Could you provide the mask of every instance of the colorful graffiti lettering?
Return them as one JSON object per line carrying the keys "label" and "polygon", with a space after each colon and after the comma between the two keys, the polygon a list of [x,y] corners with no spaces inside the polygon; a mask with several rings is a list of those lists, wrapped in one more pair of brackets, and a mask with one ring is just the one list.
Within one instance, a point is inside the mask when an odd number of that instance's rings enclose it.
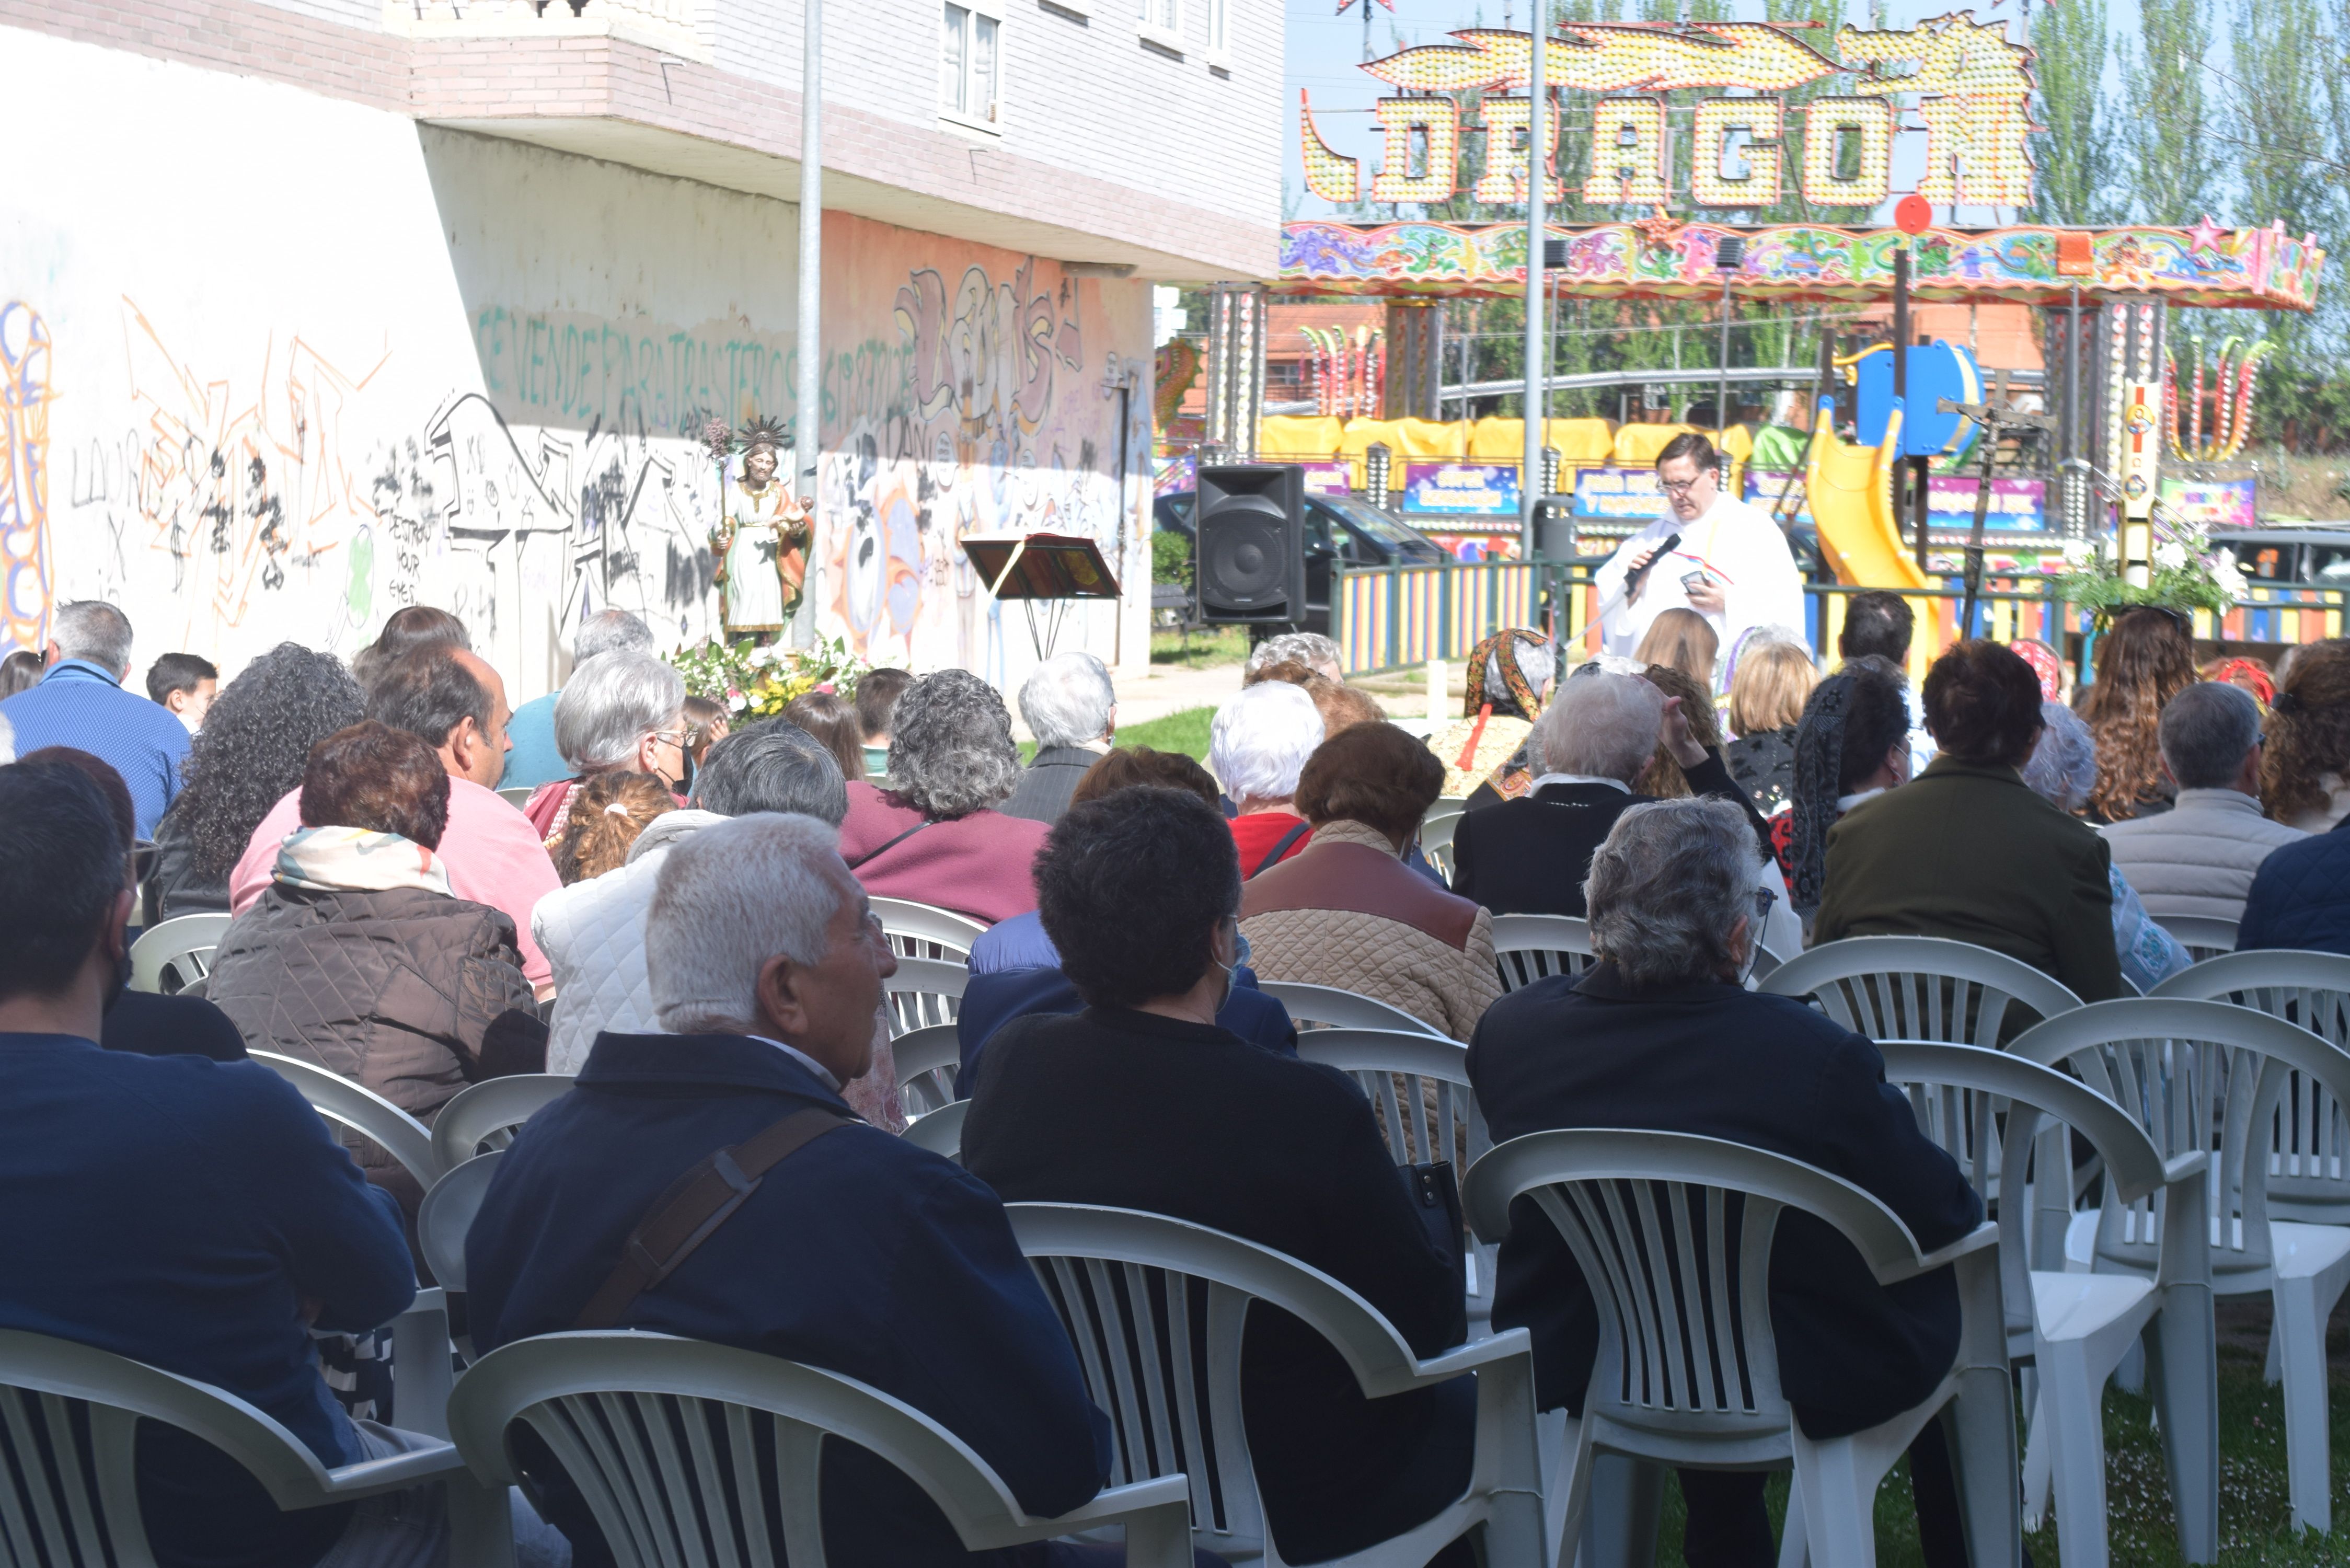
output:
{"label": "colorful graffiti lettering", "polygon": [[44,645],[51,592],[47,492],[48,404],[50,398],[49,339],[46,325],[35,308],[18,300],[0,308],[0,441],[5,441],[0,455],[0,639],[15,648],[38,651]]}

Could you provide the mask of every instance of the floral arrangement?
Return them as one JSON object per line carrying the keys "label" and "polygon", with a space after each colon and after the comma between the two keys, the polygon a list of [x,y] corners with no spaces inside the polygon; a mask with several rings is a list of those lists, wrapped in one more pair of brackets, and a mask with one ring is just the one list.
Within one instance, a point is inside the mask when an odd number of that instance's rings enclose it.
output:
{"label": "floral arrangement", "polygon": [[2213,549],[2205,535],[2189,530],[2173,530],[2154,543],[2145,585],[2133,584],[2125,576],[2115,537],[2109,535],[2094,543],[2073,541],[2064,546],[2064,571],[2051,576],[2050,587],[2055,597],[2093,612],[2102,626],[2118,610],[2142,605],[2224,614],[2241,598],[2247,588],[2230,549]]}
{"label": "floral arrangement", "polygon": [[715,638],[672,656],[670,661],[683,678],[689,693],[721,704],[738,721],[778,715],[794,699],[819,688],[853,691],[857,680],[868,668],[841,639],[819,639],[807,649],[795,650],[775,643],[759,644],[747,638],[730,644]]}

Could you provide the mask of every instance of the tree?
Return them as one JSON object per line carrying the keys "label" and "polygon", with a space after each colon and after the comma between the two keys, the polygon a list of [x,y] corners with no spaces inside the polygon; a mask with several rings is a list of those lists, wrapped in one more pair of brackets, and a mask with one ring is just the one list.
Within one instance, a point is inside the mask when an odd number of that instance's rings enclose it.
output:
{"label": "tree", "polygon": [[2105,0],[2063,0],[2036,11],[2031,43],[2036,52],[2035,73],[2040,100],[2038,117],[2046,129],[2030,138],[2035,166],[2035,199],[2031,215],[2037,221],[2070,224],[2103,223],[2112,215],[2116,136],[2106,112],[2103,78],[2110,52]]}
{"label": "tree", "polygon": [[2204,0],[2142,0],[2139,38],[2125,49],[2124,72],[2127,99],[2123,134],[2131,193],[2142,220],[2159,224],[2191,224],[2209,209],[2219,182],[2219,153],[2211,131],[2205,62],[2212,51],[2212,29]]}

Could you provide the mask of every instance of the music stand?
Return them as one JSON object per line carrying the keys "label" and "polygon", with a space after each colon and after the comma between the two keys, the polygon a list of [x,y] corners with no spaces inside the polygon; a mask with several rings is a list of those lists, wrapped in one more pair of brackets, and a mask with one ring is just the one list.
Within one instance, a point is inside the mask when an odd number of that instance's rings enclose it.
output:
{"label": "music stand", "polygon": [[[996,598],[1022,601],[1038,660],[1048,658],[1063,624],[1069,600],[1087,598],[1118,599],[1119,586],[1093,539],[1045,532],[1025,535],[967,535],[960,541],[971,563]],[[1037,606],[1046,606],[1041,628]]]}

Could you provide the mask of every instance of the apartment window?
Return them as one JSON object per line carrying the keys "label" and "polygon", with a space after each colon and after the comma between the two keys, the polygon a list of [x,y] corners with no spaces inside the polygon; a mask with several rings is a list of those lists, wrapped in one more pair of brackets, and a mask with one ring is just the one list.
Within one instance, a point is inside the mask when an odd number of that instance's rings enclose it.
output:
{"label": "apartment window", "polygon": [[983,9],[947,0],[943,6],[941,57],[941,105],[947,113],[959,119],[991,128],[998,124],[1000,92],[1000,19]]}
{"label": "apartment window", "polygon": [[1231,0],[1205,0],[1207,43],[1207,50],[1212,57],[1229,54],[1229,8]]}
{"label": "apartment window", "polygon": [[1145,40],[1177,53],[1181,52],[1182,0],[1138,0],[1138,32]]}

